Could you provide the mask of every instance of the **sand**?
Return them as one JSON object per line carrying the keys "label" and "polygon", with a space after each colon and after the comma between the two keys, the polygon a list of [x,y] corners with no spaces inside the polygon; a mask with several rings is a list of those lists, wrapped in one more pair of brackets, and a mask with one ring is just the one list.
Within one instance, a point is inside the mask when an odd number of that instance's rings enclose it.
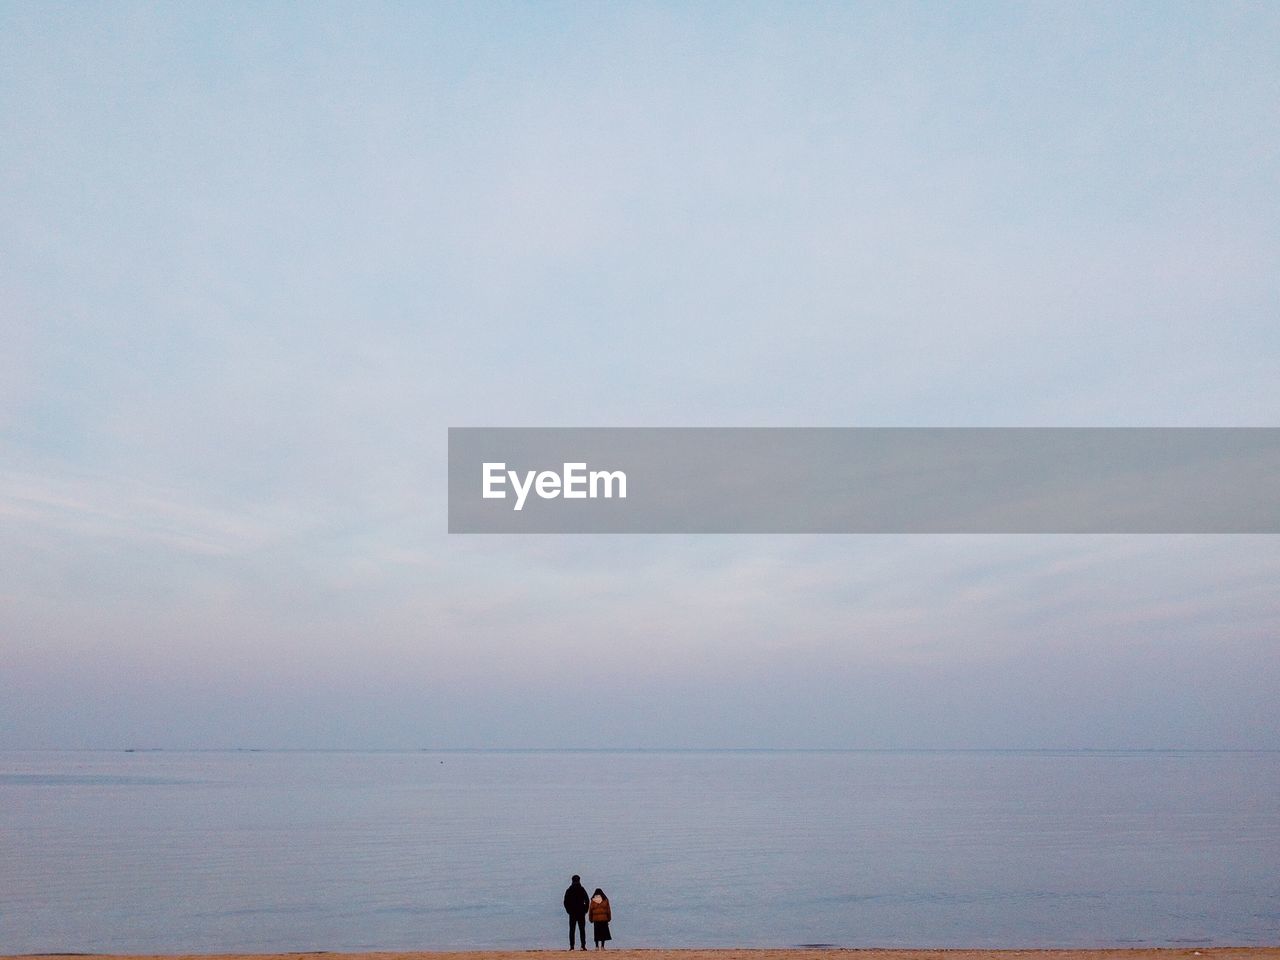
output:
{"label": "sand", "polygon": [[[1263,947],[1214,947],[1056,950],[978,950],[958,949],[936,950],[861,949],[621,949],[603,951],[617,960],[1280,960],[1280,946]],[[336,960],[528,960],[535,956],[549,960],[554,955],[572,956],[565,950],[542,949],[522,951],[331,953],[181,955],[166,955],[161,960],[297,960],[309,957],[330,957]],[[121,960],[158,960],[156,956],[110,955]],[[54,959],[64,954],[27,955]],[[8,956],[0,956],[0,960],[14,960]]]}

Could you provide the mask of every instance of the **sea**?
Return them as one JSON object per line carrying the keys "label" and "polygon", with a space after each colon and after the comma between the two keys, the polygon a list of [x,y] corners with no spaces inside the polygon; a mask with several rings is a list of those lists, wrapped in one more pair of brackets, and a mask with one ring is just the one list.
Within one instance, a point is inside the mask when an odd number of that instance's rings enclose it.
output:
{"label": "sea", "polygon": [[573,873],[611,898],[613,947],[1054,947],[1280,944],[1280,752],[1050,751],[515,751],[217,752],[0,752],[0,953],[97,952],[154,953],[457,949],[559,949],[568,945],[562,895]]}

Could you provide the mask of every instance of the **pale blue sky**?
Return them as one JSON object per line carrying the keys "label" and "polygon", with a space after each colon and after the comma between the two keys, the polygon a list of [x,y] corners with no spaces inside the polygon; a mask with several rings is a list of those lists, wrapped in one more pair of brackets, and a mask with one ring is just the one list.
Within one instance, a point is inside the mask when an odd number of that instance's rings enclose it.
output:
{"label": "pale blue sky", "polygon": [[0,746],[1280,746],[1280,537],[452,538],[444,534],[445,429],[451,425],[1280,425],[1280,11],[1272,4],[0,4],[0,693]]}

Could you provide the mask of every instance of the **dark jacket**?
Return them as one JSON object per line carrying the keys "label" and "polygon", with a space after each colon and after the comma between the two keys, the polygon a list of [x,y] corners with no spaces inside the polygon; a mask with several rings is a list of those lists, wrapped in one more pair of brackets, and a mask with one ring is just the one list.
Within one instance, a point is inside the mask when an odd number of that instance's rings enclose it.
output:
{"label": "dark jacket", "polygon": [[583,917],[587,913],[589,901],[589,895],[581,883],[574,882],[566,889],[563,902],[566,913],[572,917]]}

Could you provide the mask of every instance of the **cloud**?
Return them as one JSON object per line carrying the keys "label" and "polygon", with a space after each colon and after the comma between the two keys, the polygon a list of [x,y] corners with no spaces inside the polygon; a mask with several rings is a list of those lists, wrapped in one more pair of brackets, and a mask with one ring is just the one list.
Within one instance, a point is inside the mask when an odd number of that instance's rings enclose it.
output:
{"label": "cloud", "polygon": [[1270,8],[987,8],[597,8],[327,10],[104,7],[75,14],[33,5],[9,8],[0,37],[1,191],[0,350],[0,727],[9,744],[117,744],[126,739],[314,745],[581,743],[584,706],[610,743],[1121,743],[1126,740],[1276,745],[1266,663],[1276,642],[1275,547],[1268,539],[450,538],[444,534],[445,428],[468,425],[1275,425],[1278,402],[1274,68],[1280,24]]}

